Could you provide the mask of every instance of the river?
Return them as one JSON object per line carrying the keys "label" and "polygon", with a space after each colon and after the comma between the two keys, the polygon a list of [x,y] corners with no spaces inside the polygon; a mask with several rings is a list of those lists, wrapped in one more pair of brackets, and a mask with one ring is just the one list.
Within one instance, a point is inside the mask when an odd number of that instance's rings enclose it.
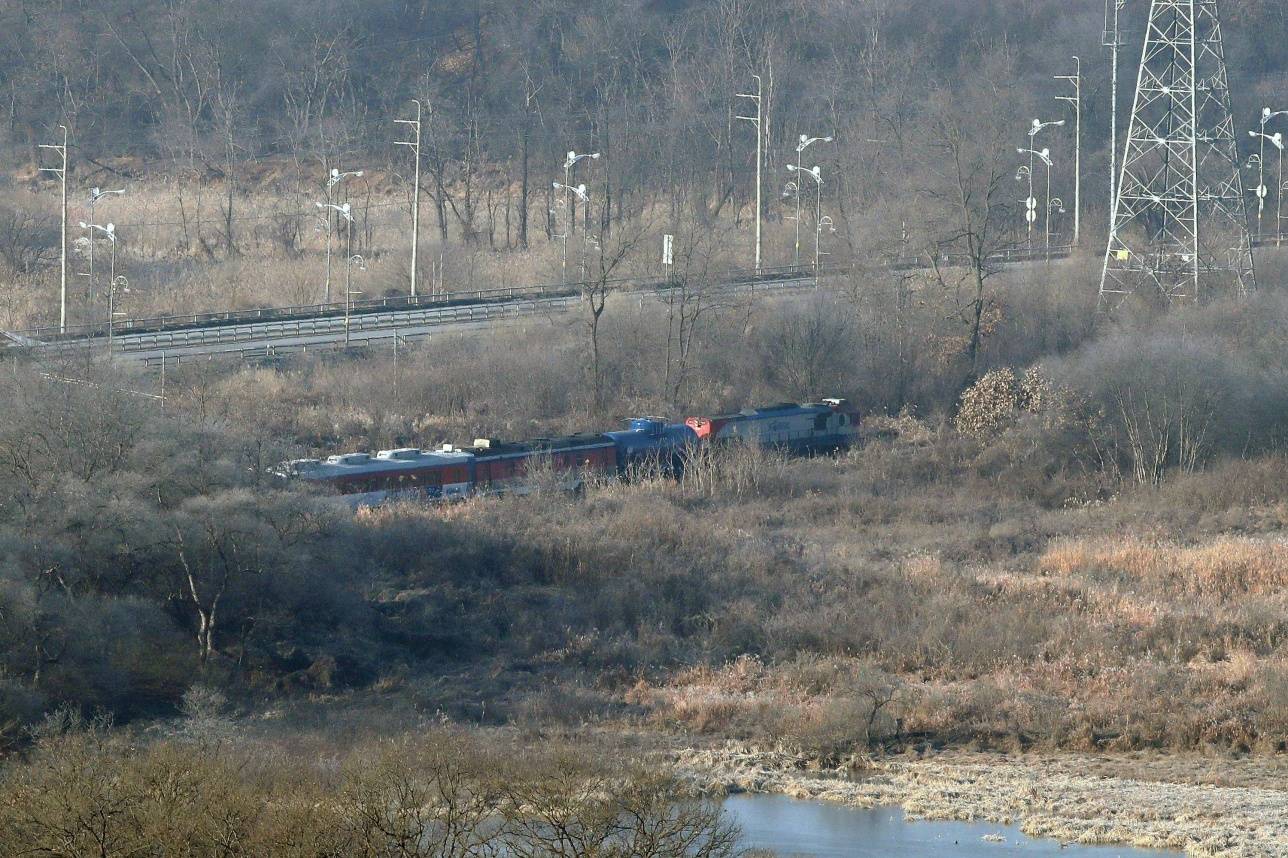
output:
{"label": "river", "polygon": [[1064,858],[1163,858],[1181,853],[1108,846],[1061,845],[1058,841],[1026,838],[1017,827],[978,822],[906,821],[902,810],[894,806],[865,809],[817,801],[801,801],[781,796],[743,794],[729,797],[723,806],[743,832],[743,848],[769,850],[781,856],[807,856],[811,858],[835,858],[839,856],[862,858],[937,858],[942,855],[957,858],[1000,858],[1004,856],[1060,856]]}

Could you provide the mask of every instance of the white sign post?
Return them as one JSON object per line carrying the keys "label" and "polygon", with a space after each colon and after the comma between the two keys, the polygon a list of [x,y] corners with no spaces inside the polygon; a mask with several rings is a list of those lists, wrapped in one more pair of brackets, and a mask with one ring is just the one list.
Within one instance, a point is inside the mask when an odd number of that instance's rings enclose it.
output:
{"label": "white sign post", "polygon": [[670,272],[673,265],[674,235],[666,234],[663,237],[662,264],[666,270],[668,278],[670,277]]}

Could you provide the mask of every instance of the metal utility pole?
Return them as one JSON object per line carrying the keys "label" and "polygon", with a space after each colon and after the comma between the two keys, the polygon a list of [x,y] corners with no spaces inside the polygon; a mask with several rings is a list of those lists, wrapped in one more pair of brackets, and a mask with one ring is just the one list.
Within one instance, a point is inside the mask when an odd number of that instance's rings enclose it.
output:
{"label": "metal utility pole", "polygon": [[755,246],[754,269],[759,272],[762,266],[762,225],[763,209],[762,198],[763,182],[762,178],[764,133],[763,128],[763,82],[760,75],[752,75],[758,85],[755,95],[738,93],[736,97],[754,100],[757,114],[753,117],[738,115],[738,119],[752,123],[756,130],[757,137],[756,146],[756,191]]}
{"label": "metal utility pole", "polygon": [[1168,300],[1196,300],[1223,287],[1242,295],[1255,289],[1255,270],[1232,115],[1230,93],[1217,0],[1152,0],[1132,113],[1101,280],[1100,301],[1118,303],[1142,290]]}
{"label": "metal utility pole", "polygon": [[67,320],[67,247],[68,201],[67,183],[68,175],[68,128],[64,125],[60,125],[63,137],[62,145],[40,144],[38,148],[56,151],[61,157],[61,168],[41,168],[42,172],[56,173],[60,178],[61,184],[60,271],[60,302],[59,327],[60,333],[65,333]]}
{"label": "metal utility pole", "polygon": [[1117,116],[1118,111],[1119,49],[1123,44],[1120,27],[1120,15],[1126,4],[1126,0],[1106,0],[1105,11],[1105,24],[1102,41],[1102,45],[1111,48],[1111,132],[1109,181],[1111,214],[1116,207],[1118,171],[1117,158],[1118,121]]}
{"label": "metal utility pole", "polygon": [[1081,134],[1082,100],[1081,92],[1082,82],[1080,58],[1074,55],[1073,59],[1076,65],[1075,75],[1071,76],[1056,76],[1056,79],[1071,82],[1074,86],[1075,92],[1074,96],[1057,96],[1057,100],[1063,101],[1073,105],[1075,112],[1075,169],[1073,246],[1077,247],[1080,242],[1081,188]]}
{"label": "metal utility pole", "polygon": [[418,295],[418,249],[421,152],[422,104],[418,98],[413,101],[417,108],[415,120],[395,120],[396,123],[408,125],[414,133],[414,141],[397,141],[396,145],[409,147],[412,151],[415,160],[412,211],[410,277],[410,294],[413,299]]}

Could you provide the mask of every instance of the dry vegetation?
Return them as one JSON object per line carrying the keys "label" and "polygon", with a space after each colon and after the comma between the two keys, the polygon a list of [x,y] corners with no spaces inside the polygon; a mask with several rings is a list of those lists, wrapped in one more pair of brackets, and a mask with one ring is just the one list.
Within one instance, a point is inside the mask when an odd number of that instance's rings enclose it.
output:
{"label": "dry vegetation", "polygon": [[[710,805],[630,764],[612,770],[535,737],[563,728],[776,747],[781,759],[686,759],[736,779],[805,762],[828,770],[884,759],[881,778],[837,795],[851,801],[901,800],[919,814],[1023,816],[1032,831],[1088,840],[1135,840],[1236,856],[1285,833],[1277,794],[1219,794],[1238,814],[1225,821],[1193,809],[1202,793],[1119,783],[1111,794],[1071,770],[1137,752],[1252,757],[1270,779],[1288,750],[1288,309],[1281,254],[1264,253],[1257,296],[1161,312],[1142,304],[1095,313],[1096,258],[1000,271],[987,254],[1024,240],[1012,199],[1017,118],[1048,111],[1054,41],[1098,51],[1100,11],[1053,1],[1014,3],[616,3],[591,16],[572,3],[110,1],[101,4],[0,4],[0,81],[11,71],[0,175],[0,328],[53,321],[58,242],[51,182],[36,169],[56,103],[75,150],[73,223],[91,186],[129,186],[94,214],[119,225],[120,308],[134,316],[320,301],[326,236],[315,210],[331,167],[366,170],[335,191],[354,206],[355,287],[369,298],[406,292],[407,153],[387,145],[411,97],[432,103],[423,158],[421,288],[455,291],[557,281],[568,216],[549,191],[569,147],[605,154],[578,174],[592,192],[570,245],[569,270],[590,280],[570,313],[483,332],[438,335],[399,351],[314,354],[259,368],[196,361],[159,376],[78,358],[59,365],[6,349],[0,389],[0,852],[133,854],[145,841],[170,854],[547,854],[556,830],[578,841],[561,854],[727,855],[729,836]],[[841,457],[794,461],[754,448],[707,454],[678,481],[653,477],[437,507],[388,506],[355,514],[275,478],[274,464],[292,456],[604,428],[641,413],[680,416],[826,396],[848,396],[866,413],[864,446]],[[721,271],[750,259],[753,150],[731,96],[769,68],[766,164],[787,164],[802,129],[836,138],[809,151],[824,172],[825,260],[860,264],[822,289],[787,298],[721,292]],[[1286,18],[1272,3],[1234,2],[1227,32],[1235,69],[1273,83]],[[792,259],[795,229],[793,205],[767,177],[766,262]],[[1052,763],[892,763],[942,748],[1080,755]],[[657,235],[676,234],[673,288],[655,295],[615,288],[614,278],[656,273]],[[71,322],[106,319],[103,277],[72,280]],[[1104,111],[1087,115],[1087,174],[1104,159]],[[455,850],[439,847],[448,808],[472,818]],[[406,737],[426,716],[485,732]],[[333,299],[343,290],[345,241],[333,233]],[[202,705],[222,694],[234,714],[211,719]],[[923,271],[883,263],[892,256],[923,258]],[[1101,235],[1103,215],[1088,207],[1087,235]],[[1062,167],[1054,193],[1072,198]],[[1051,138],[1060,165],[1070,141]]]}
{"label": "dry vegetation", "polygon": [[720,817],[719,805],[630,759],[609,767],[563,742],[517,742],[503,737],[485,743],[468,734],[432,728],[413,737],[367,742],[340,752],[333,746],[299,741],[290,747],[246,740],[230,742],[231,734],[209,710],[179,723],[173,736],[139,745],[98,725],[81,725],[67,720],[47,725],[26,765],[0,774],[0,848],[6,855],[115,856],[154,854],[201,856],[254,855],[312,858],[468,856],[481,854],[593,856],[611,854],[712,858],[735,855],[734,829]]}

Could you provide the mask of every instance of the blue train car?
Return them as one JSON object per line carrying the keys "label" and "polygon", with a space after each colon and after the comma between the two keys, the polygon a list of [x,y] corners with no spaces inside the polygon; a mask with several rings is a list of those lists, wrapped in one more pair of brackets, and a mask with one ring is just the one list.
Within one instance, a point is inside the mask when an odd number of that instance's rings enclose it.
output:
{"label": "blue train car", "polygon": [[670,424],[662,418],[645,417],[629,420],[628,429],[605,433],[617,448],[619,471],[624,474],[631,470],[649,467],[661,468],[665,472],[678,473],[681,468],[686,451],[697,445],[698,436],[687,424]]}

